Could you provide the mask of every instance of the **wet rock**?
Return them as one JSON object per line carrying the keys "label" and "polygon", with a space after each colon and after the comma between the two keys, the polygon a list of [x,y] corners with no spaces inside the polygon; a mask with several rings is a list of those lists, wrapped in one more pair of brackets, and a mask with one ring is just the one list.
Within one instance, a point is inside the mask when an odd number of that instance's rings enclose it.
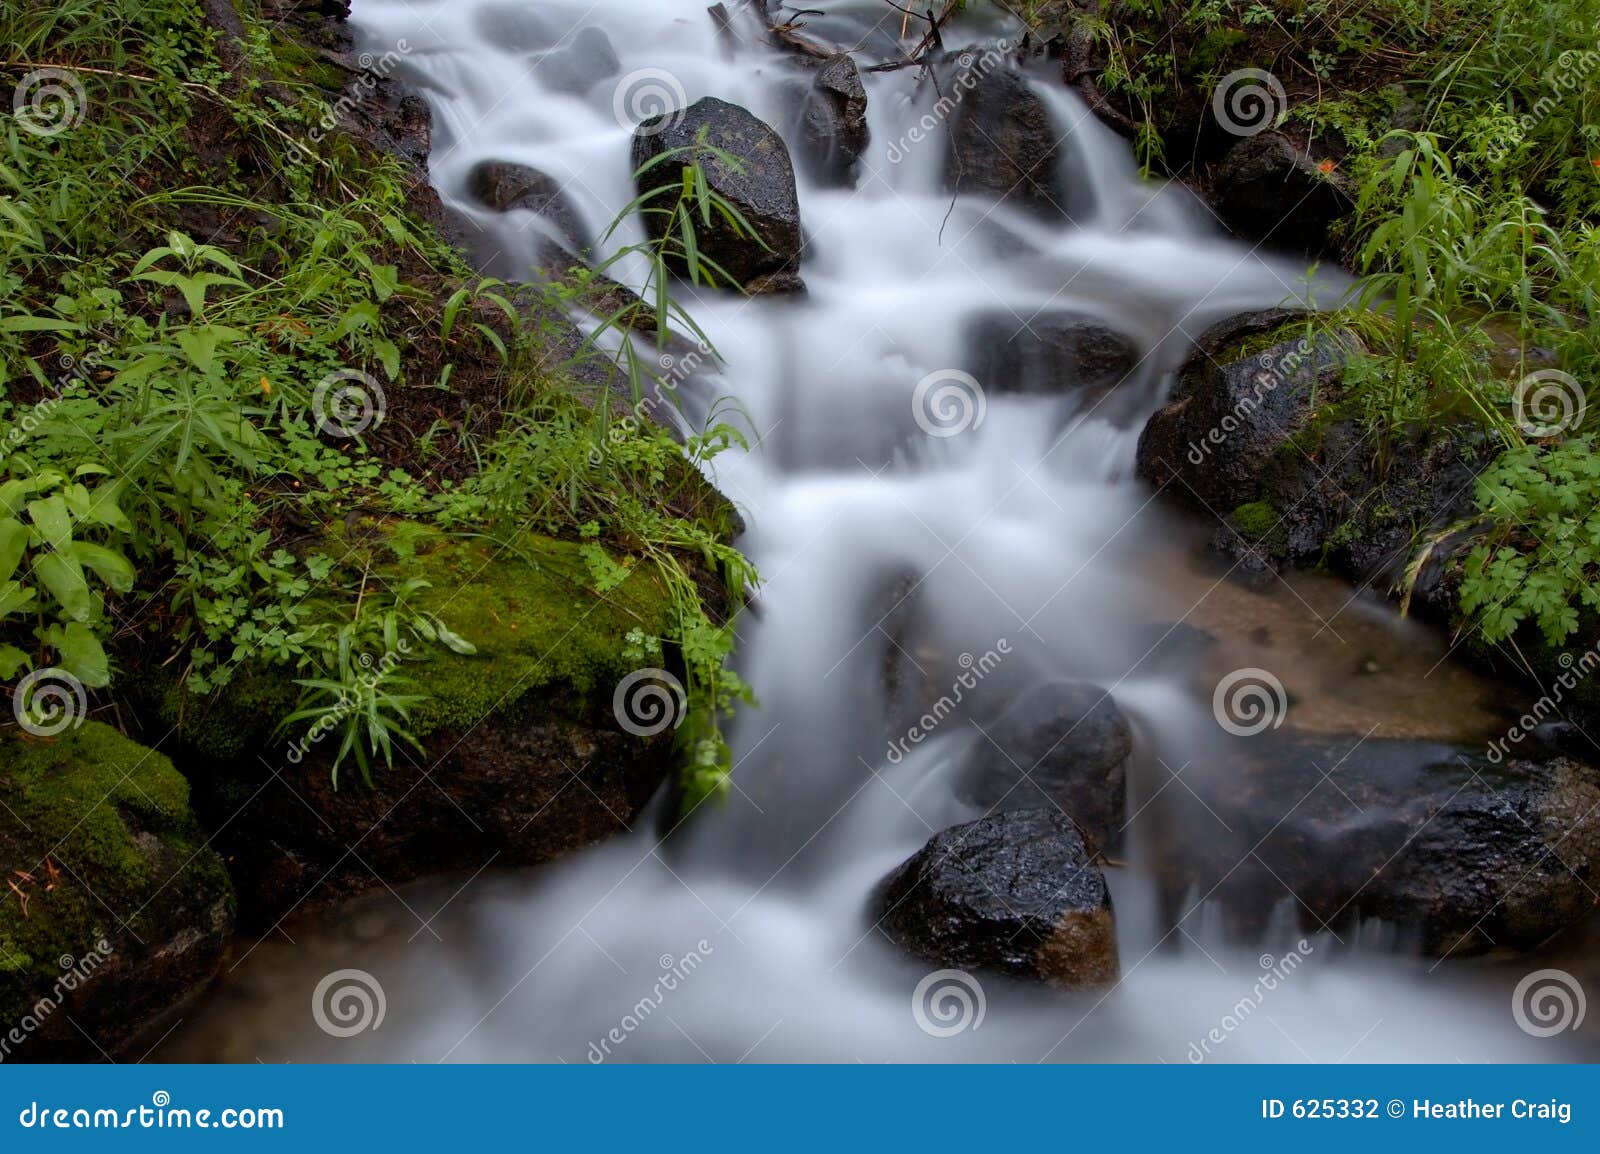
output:
{"label": "wet rock", "polygon": [[801,117],[800,160],[813,180],[827,187],[854,187],[862,154],[868,143],[867,96],[854,60],[848,53],[838,55],[823,63],[806,93]]}
{"label": "wet rock", "polygon": [[487,208],[502,213],[518,210],[530,211],[548,220],[558,231],[562,240],[580,251],[589,248],[590,242],[579,215],[565,195],[562,185],[552,177],[530,166],[503,161],[487,160],[476,164],[467,175],[469,193]]}
{"label": "wet rock", "polygon": [[0,907],[0,1020],[12,1034],[0,1035],[0,1057],[7,1061],[94,1060],[121,1052],[142,1029],[206,986],[219,967],[234,920],[234,897],[228,876],[189,808],[189,786],[166,757],[92,720],[47,741],[0,737],[0,855],[13,885]]}
{"label": "wet rock", "polygon": [[1135,369],[1140,356],[1132,341],[1087,313],[1065,310],[1020,319],[1008,311],[988,314],[977,319],[971,326],[967,340],[972,371],[985,388],[1002,392],[1055,393],[1076,387],[1100,390],[1116,385]]}
{"label": "wet rock", "polygon": [[[1382,580],[1392,591],[1407,582],[1406,568],[1417,557],[1414,544],[1474,515],[1474,477],[1494,455],[1493,446],[1470,426],[1437,422],[1397,431],[1380,448],[1360,413],[1348,408],[1342,376],[1349,351],[1357,347],[1353,333],[1309,330],[1306,315],[1287,310],[1268,310],[1234,317],[1206,331],[1181,369],[1169,403],[1150,419],[1140,439],[1137,456],[1138,475],[1218,522],[1212,543],[1218,551],[1262,566],[1314,562],[1361,581]],[[1436,541],[1424,563],[1447,567],[1474,536],[1469,532]],[[1446,612],[1450,586],[1424,568],[1416,607],[1435,603]]]}
{"label": "wet rock", "polygon": [[1067,191],[1060,171],[1064,145],[1043,100],[1031,88],[1024,73],[1004,68],[981,75],[971,68],[958,70],[946,83],[953,86],[949,99],[958,101],[951,128],[945,175],[946,186],[956,191],[988,195],[1053,217],[1069,216]]}
{"label": "wet rock", "polygon": [[527,6],[496,5],[478,8],[474,14],[475,30],[486,44],[499,50],[512,53],[528,52],[549,47],[560,39],[561,29],[554,21]]}
{"label": "wet rock", "polygon": [[1281,132],[1269,131],[1240,140],[1222,157],[1212,181],[1211,200],[1220,218],[1241,238],[1306,256],[1338,256],[1331,233],[1333,225],[1351,212],[1355,206],[1335,168],[1322,166]]}
{"label": "wet rock", "polygon": [[1132,730],[1126,718],[1107,692],[1089,683],[1059,682],[1041,686],[1027,693],[995,723],[984,727],[963,774],[963,792],[978,804],[1007,811],[1043,807],[1064,812],[1076,823],[1093,850],[1111,844],[1124,821],[1127,761],[1133,749]]}
{"label": "wet rock", "polygon": [[621,69],[620,62],[608,36],[598,28],[588,27],[578,32],[568,44],[531,58],[530,65],[537,82],[545,88],[574,95],[583,95],[601,81],[618,75]]}
{"label": "wet rock", "polygon": [[[632,160],[636,169],[665,152],[694,146],[703,130],[710,144],[738,158],[742,166],[738,171],[711,155],[701,158],[709,186],[736,205],[760,240],[740,235],[719,216],[710,228],[698,229],[699,250],[726,270],[741,287],[769,274],[797,274],[802,246],[799,205],[792,163],[783,141],[773,129],[742,108],[708,96],[669,118],[656,118],[641,125],[634,138]],[[643,176],[639,192],[677,184],[682,177],[675,164],[661,164]],[[666,226],[661,217],[653,214],[645,222],[652,235],[659,238]]]}
{"label": "wet rock", "polygon": [[932,963],[955,968],[991,970],[1071,988],[1095,988],[1116,981],[1119,967],[1110,897],[1105,881],[1072,823],[1052,810],[1023,810],[997,814],[939,833],[886,880],[879,894],[879,927],[901,948]]}
{"label": "wet rock", "polygon": [[1291,894],[1303,926],[1317,929],[1325,922],[1341,933],[1359,917],[1383,919],[1418,933],[1426,952],[1457,957],[1502,948],[1529,950],[1591,915],[1600,878],[1600,770],[1572,759],[1518,760],[1499,752],[1350,735],[1338,737],[1279,736],[1255,738],[1245,753],[1211,776],[1191,771],[1183,779],[1232,831],[1225,838],[1215,820],[1197,812],[1196,823],[1210,822],[1207,835],[1161,839],[1157,851],[1172,889],[1210,893],[1239,929],[1258,929],[1271,910]]}

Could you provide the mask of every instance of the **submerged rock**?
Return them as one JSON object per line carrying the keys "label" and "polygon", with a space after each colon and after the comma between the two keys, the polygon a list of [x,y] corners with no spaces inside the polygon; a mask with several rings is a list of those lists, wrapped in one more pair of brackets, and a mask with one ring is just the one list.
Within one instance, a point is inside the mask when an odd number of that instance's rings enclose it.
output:
{"label": "submerged rock", "polygon": [[1021,810],[994,815],[938,833],[885,881],[879,896],[880,927],[895,943],[918,957],[943,966],[999,971],[1012,976],[1042,980],[1067,988],[1094,988],[1114,982],[1120,974],[1110,896],[1105,881],[1072,823],[1052,810]]}
{"label": "submerged rock", "polygon": [[1333,225],[1353,211],[1354,203],[1333,167],[1326,170],[1282,133],[1269,131],[1240,140],[1222,157],[1212,181],[1211,198],[1218,216],[1241,238],[1306,256],[1337,255],[1331,235]]}
{"label": "submerged rock", "polygon": [[608,36],[598,28],[588,27],[578,32],[569,42],[560,47],[531,58],[530,65],[538,83],[548,89],[581,96],[601,81],[619,75],[621,68],[620,61]]}
{"label": "submerged rock", "polygon": [[825,186],[850,188],[855,185],[861,156],[867,146],[869,134],[866,116],[867,96],[856,63],[847,52],[823,62],[805,95],[800,127],[801,159],[812,179]]}
{"label": "submerged rock", "polygon": [[502,213],[525,210],[545,218],[555,227],[564,242],[581,251],[589,248],[590,242],[580,216],[567,198],[559,181],[530,166],[505,161],[487,160],[475,165],[467,175],[468,190],[475,199],[491,210]]}
{"label": "submerged rock", "polygon": [[473,16],[475,30],[486,44],[501,51],[516,53],[546,48],[560,39],[561,29],[552,19],[539,13],[528,6],[494,5],[477,8]]}
{"label": "submerged rock", "polygon": [[[736,206],[756,235],[740,235],[723,219],[715,216],[711,227],[696,230],[699,249],[724,269],[740,287],[769,274],[797,274],[802,248],[799,205],[793,168],[788,152],[779,134],[743,108],[707,96],[680,112],[644,122],[635,133],[632,158],[635,169],[664,153],[695,146],[701,132],[706,132],[706,143],[737,158],[738,169],[709,154],[700,157],[709,186]],[[658,165],[640,180],[640,193],[680,183],[680,166],[669,162]],[[663,236],[667,224],[659,213],[646,216],[645,225],[653,238]]]}
{"label": "submerged rock", "polygon": [[1059,310],[1021,319],[1008,311],[986,314],[973,321],[967,337],[971,370],[985,388],[1001,392],[1054,393],[1077,387],[1099,390],[1115,386],[1133,371],[1139,360],[1138,350],[1130,340],[1091,315],[1073,310]]}
{"label": "submerged rock", "polygon": [[1042,807],[1065,812],[1083,833],[1092,850],[1111,844],[1122,824],[1125,807],[1127,761],[1133,749],[1132,728],[1109,694],[1091,683],[1061,682],[1040,686],[1025,695],[995,723],[984,728],[964,770],[964,793],[980,805],[1009,811]]}
{"label": "submerged rock", "polygon": [[970,67],[958,70],[946,83],[954,87],[949,99],[955,101],[945,173],[946,186],[958,192],[987,194],[1048,216],[1069,216],[1067,190],[1060,171],[1065,146],[1045,102],[1032,89],[1025,74],[1005,67],[982,75]]}
{"label": "submerged rock", "polygon": [[1427,953],[1454,956],[1477,954],[1499,947],[1528,951],[1591,915],[1600,883],[1600,770],[1568,758],[1491,761],[1484,751],[1350,735],[1339,737],[1290,736],[1266,739],[1213,776],[1190,772],[1183,779],[1232,832],[1223,839],[1213,818],[1205,836],[1167,837],[1156,843],[1162,871],[1174,894],[1194,889],[1210,895],[1240,929],[1259,929],[1274,908],[1290,897],[1305,929],[1329,925],[1340,933],[1358,918],[1377,918],[1417,932]]}
{"label": "submerged rock", "polygon": [[189,785],[166,757],[92,720],[45,739],[16,733],[0,739],[0,855],[11,883],[0,902],[0,1021],[8,1033],[0,1033],[0,1057],[6,1061],[91,1060],[120,1053],[143,1028],[201,989],[215,976],[234,923],[234,897],[228,876],[189,808]]}

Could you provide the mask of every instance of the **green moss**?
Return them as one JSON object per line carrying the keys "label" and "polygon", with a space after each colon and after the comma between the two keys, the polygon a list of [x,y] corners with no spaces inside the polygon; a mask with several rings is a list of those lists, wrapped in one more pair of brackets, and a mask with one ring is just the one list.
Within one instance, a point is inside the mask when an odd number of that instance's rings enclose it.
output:
{"label": "green moss", "polygon": [[1281,520],[1281,514],[1267,501],[1256,501],[1239,506],[1229,515],[1229,523],[1243,536],[1253,542],[1261,540],[1272,533]]}
{"label": "green moss", "polygon": [[189,808],[189,784],[166,757],[97,722],[88,722],[53,739],[29,738],[15,730],[0,738],[0,799],[5,819],[0,825],[0,866],[27,898],[26,913],[18,893],[6,887],[0,903],[0,1012],[13,1019],[60,975],[62,957],[80,958],[102,940],[164,942],[182,929],[182,919],[221,901],[231,904],[231,887],[220,860],[208,848]]}

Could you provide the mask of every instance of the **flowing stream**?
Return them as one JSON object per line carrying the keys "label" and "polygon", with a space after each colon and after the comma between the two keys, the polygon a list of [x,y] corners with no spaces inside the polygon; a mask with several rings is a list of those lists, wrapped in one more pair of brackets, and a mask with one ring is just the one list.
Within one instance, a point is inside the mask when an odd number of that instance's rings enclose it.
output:
{"label": "flowing stream", "polygon": [[[808,249],[803,300],[684,293],[723,361],[686,393],[737,397],[759,443],[714,461],[714,480],[741,508],[750,528],[741,543],[765,576],[757,607],[741,621],[740,667],[762,702],[735,722],[736,787],[725,804],[664,845],[657,822],[544,869],[424,882],[357,902],[336,922],[290,923],[261,943],[245,943],[222,986],[169,1037],[159,1056],[181,1059],[496,1061],[1142,1061],[1535,1060],[1572,1057],[1578,1042],[1530,1038],[1512,1019],[1509,988],[1530,966],[1425,960],[1393,928],[1371,924],[1305,936],[1287,893],[1250,934],[1236,932],[1202,894],[1164,901],[1146,864],[1153,839],[1230,836],[1170,780],[1172,766],[1225,775],[1230,749],[1213,716],[1207,671],[1272,661],[1303,707],[1298,725],[1451,741],[1485,733],[1494,723],[1492,688],[1440,661],[1439,642],[1336,582],[1303,578],[1251,590],[1202,566],[1196,530],[1157,503],[1132,473],[1137,434],[1196,335],[1240,310],[1335,294],[1338,283],[1227,239],[1186,191],[1140,181],[1129,148],[1043,71],[1036,82],[1064,138],[1076,219],[1056,223],[941,188],[944,130],[912,135],[938,97],[917,68],[867,74],[871,140],[855,190],[799,185]],[[1136,729],[1127,830],[1109,875],[1124,977],[1113,990],[1077,995],[989,978],[930,1007],[929,966],[904,956],[873,929],[872,889],[936,831],[980,815],[952,785],[963,752],[979,736],[963,716],[890,756],[909,719],[886,691],[885,668],[939,696],[978,655],[1002,655],[969,696],[972,719],[994,716],[1028,686],[1063,678],[1105,686]],[[433,178],[444,198],[479,224],[484,266],[502,275],[526,275],[540,231],[529,213],[486,214],[466,195],[466,173],[484,158],[528,163],[557,179],[593,236],[633,197],[622,85],[648,83],[740,104],[795,141],[797,65],[743,28],[736,46],[721,44],[703,0],[605,0],[517,5],[516,0],[356,0],[354,22],[375,57],[405,43],[403,74],[421,84],[435,111]],[[988,387],[978,411],[917,412],[919,381],[968,364],[967,326],[981,316],[1009,318],[1013,331],[1054,309],[1087,311],[1136,340],[1144,358],[1111,396],[1026,396]],[[382,983],[383,1027],[344,1039],[317,1028],[307,1010],[316,983],[334,968],[364,969]],[[554,91],[526,45],[553,32],[559,50],[586,27],[605,31],[620,71],[580,92]],[[868,0],[808,0],[815,30],[889,52],[901,19]],[[1162,656],[1177,621],[1223,638],[1205,657]],[[977,17],[953,34],[951,49],[1013,32],[1002,19]],[[1260,981],[1292,953],[1300,964],[1268,991]],[[932,436],[922,422],[953,417],[965,431]]]}

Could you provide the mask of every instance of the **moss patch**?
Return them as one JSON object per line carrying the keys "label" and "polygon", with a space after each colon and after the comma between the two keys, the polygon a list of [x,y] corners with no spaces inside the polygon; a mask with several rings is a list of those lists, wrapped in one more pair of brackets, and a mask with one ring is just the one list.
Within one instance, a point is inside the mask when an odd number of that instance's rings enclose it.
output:
{"label": "moss patch", "polygon": [[20,895],[6,886],[0,904],[0,1011],[10,1020],[61,976],[61,958],[81,958],[103,938],[118,943],[119,952],[164,942],[221,902],[231,909],[231,887],[219,858],[209,850],[189,807],[189,785],[167,758],[100,723],[88,722],[53,739],[33,738],[12,729],[0,739],[0,866],[28,899],[25,913]]}

